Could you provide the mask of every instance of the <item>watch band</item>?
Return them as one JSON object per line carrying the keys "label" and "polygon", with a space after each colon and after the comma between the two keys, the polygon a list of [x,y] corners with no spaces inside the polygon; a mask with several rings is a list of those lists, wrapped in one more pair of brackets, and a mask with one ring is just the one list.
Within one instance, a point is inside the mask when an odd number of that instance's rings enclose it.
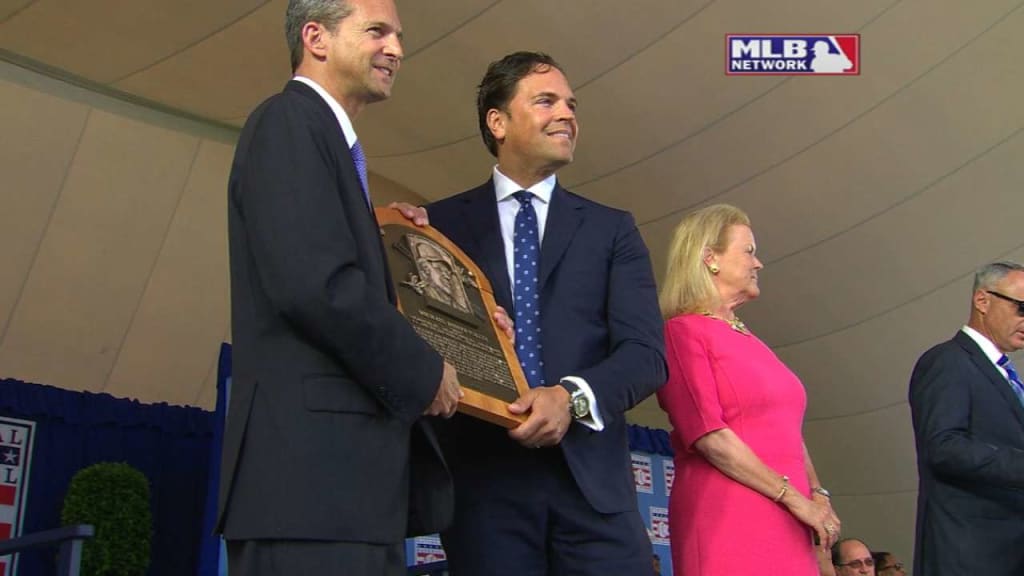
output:
{"label": "watch band", "polygon": [[576,384],[570,381],[563,380],[557,384],[562,387],[568,392],[570,396],[568,408],[569,413],[573,420],[578,420],[586,417],[590,415],[590,402],[583,390]]}

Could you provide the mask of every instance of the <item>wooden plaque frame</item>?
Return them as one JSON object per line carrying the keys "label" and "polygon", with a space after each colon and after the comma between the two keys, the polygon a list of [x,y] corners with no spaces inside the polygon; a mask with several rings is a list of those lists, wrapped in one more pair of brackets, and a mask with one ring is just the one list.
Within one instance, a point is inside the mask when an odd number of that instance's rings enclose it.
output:
{"label": "wooden plaque frame", "polygon": [[526,415],[514,415],[506,406],[529,389],[511,340],[497,327],[493,317],[497,306],[490,282],[475,263],[458,247],[432,226],[416,226],[396,209],[380,207],[375,210],[400,311],[409,319],[416,331],[435,347],[456,368],[464,396],[458,407],[459,411],[507,428],[514,428],[526,420]]}

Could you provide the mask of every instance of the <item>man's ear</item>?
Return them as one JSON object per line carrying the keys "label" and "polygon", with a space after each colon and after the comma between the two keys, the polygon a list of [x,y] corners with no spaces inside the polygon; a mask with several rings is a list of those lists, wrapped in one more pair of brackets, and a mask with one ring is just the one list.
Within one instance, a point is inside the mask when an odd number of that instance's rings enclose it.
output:
{"label": "man's ear", "polygon": [[311,21],[303,25],[301,32],[302,41],[306,51],[318,60],[325,60],[327,53],[327,36],[329,33],[320,23]]}
{"label": "man's ear", "polygon": [[972,299],[972,306],[982,314],[986,314],[991,303],[990,295],[983,289],[979,289],[974,292]]}
{"label": "man's ear", "polygon": [[505,138],[507,115],[503,112],[495,108],[493,108],[488,110],[486,117],[486,125],[497,142],[502,142]]}

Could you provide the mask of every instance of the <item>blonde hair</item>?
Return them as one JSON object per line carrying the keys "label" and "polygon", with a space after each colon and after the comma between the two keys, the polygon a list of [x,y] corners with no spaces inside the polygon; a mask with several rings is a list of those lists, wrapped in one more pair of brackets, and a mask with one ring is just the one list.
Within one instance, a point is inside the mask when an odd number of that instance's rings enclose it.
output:
{"label": "blonde hair", "polygon": [[710,311],[719,304],[719,295],[712,281],[712,276],[704,262],[705,250],[720,253],[727,248],[729,227],[736,225],[750,226],[749,216],[739,208],[726,204],[714,204],[686,214],[676,228],[669,252],[666,273],[659,295],[659,304],[663,318],[669,318],[680,314]]}

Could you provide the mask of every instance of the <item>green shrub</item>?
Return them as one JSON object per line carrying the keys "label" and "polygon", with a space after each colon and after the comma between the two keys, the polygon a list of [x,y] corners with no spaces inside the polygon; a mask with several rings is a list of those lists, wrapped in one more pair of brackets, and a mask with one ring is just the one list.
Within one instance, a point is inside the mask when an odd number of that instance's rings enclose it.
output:
{"label": "green shrub", "polygon": [[128,464],[106,462],[96,464],[78,471],[72,479],[65,499],[61,517],[62,524],[91,524],[95,526],[95,537],[85,541],[82,559],[82,575],[87,576],[145,576],[150,560],[151,520],[149,482],[142,473]]}

